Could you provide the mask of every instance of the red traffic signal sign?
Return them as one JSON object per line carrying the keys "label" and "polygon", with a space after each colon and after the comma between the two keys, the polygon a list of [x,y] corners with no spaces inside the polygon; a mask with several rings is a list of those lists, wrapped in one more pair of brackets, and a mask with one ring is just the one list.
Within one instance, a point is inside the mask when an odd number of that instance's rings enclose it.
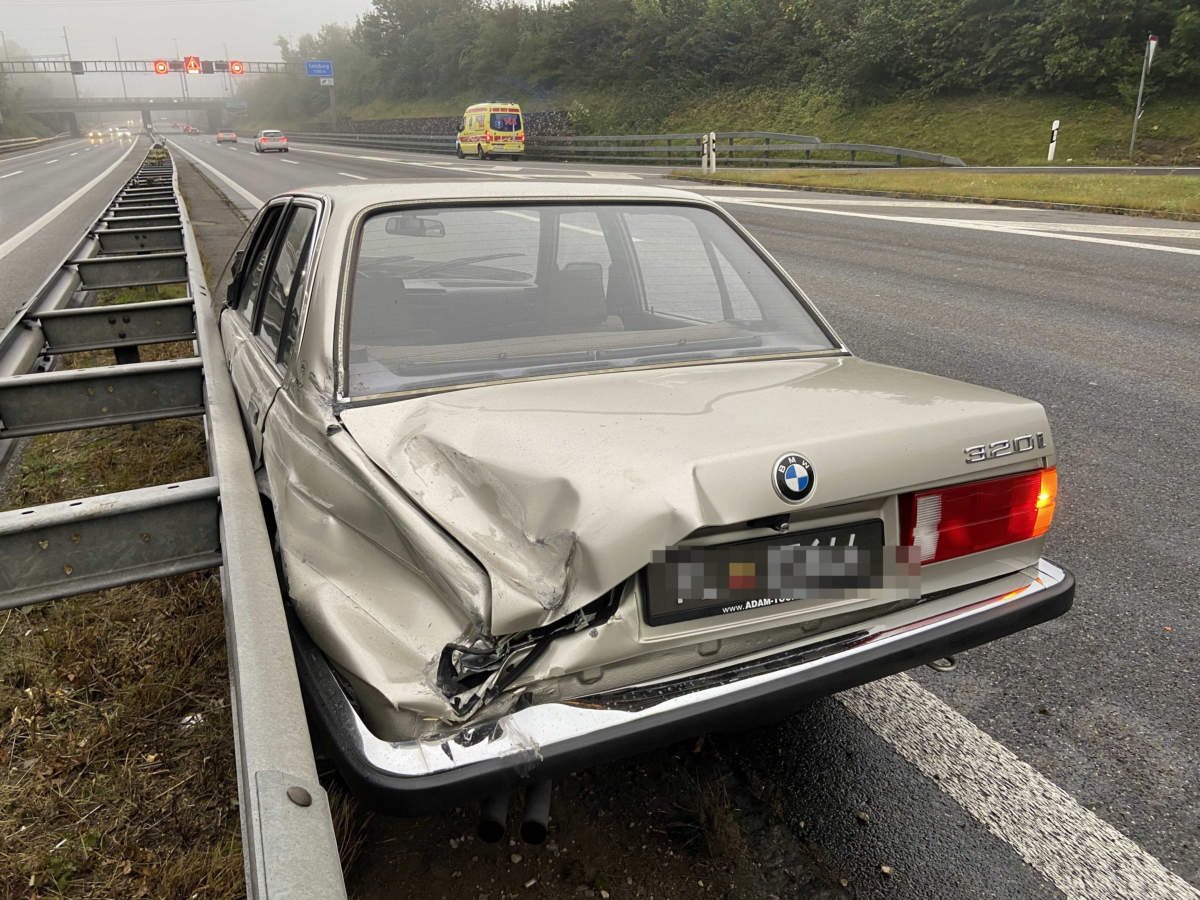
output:
{"label": "red traffic signal sign", "polygon": [[162,75],[169,74],[170,69],[169,64],[166,60],[154,60],[153,67],[154,73]]}
{"label": "red traffic signal sign", "polygon": [[201,63],[198,57],[194,56],[186,56],[184,59],[184,67],[187,74],[200,74],[202,70]]}
{"label": "red traffic signal sign", "polygon": [[233,75],[242,75],[245,71],[245,67],[243,62],[238,60],[229,60],[229,72]]}

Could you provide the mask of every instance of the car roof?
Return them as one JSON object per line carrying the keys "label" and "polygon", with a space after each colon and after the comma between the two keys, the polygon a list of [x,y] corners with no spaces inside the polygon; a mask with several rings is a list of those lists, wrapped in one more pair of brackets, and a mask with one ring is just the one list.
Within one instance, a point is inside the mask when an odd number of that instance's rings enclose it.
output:
{"label": "car roof", "polygon": [[339,205],[359,208],[387,202],[405,203],[427,201],[433,203],[458,200],[511,200],[581,202],[600,200],[659,200],[711,204],[707,199],[689,191],[643,185],[541,181],[511,181],[464,179],[447,182],[405,182],[383,181],[349,185],[341,184],[314,186],[286,192],[278,196],[323,195]]}

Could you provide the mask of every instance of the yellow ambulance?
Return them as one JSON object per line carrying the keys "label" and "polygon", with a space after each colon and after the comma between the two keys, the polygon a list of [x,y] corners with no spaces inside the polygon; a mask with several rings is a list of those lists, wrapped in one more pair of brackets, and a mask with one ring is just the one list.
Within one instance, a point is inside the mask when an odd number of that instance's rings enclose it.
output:
{"label": "yellow ambulance", "polygon": [[514,102],[490,101],[473,105],[466,109],[456,140],[456,153],[459,158],[474,154],[479,160],[501,155],[508,155],[517,160],[525,149],[524,123],[519,105]]}

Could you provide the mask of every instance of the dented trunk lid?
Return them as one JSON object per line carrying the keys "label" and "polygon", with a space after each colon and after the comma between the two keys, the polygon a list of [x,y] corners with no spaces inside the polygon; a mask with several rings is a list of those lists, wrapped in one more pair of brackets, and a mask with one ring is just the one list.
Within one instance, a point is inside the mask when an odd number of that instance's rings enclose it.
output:
{"label": "dented trunk lid", "polygon": [[[491,580],[489,632],[499,635],[537,627],[586,604],[650,562],[653,551],[675,544],[700,527],[730,525],[761,517],[878,497],[949,479],[985,478],[988,470],[1011,460],[967,466],[963,447],[1032,431],[1046,431],[1047,454],[1053,453],[1044,412],[1037,402],[943,378],[840,356],[678,367],[531,380],[447,392],[342,410],[342,424],[370,457],[416,503],[479,560]],[[779,498],[773,487],[773,463],[788,451],[802,454],[813,464],[814,488],[799,508]]]}

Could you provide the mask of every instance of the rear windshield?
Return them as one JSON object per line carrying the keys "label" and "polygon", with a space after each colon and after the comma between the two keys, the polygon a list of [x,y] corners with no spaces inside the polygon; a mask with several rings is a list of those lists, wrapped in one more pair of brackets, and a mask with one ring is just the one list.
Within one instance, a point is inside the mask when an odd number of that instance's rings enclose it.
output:
{"label": "rear windshield", "polygon": [[795,293],[725,220],[708,209],[683,205],[556,205],[447,207],[378,213],[365,219],[357,240],[356,268],[349,310],[346,382],[349,394],[357,396],[567,372],[831,350],[833,344]]}
{"label": "rear windshield", "polygon": [[275,137],[280,136],[283,132],[276,130],[269,130],[261,132],[264,137]]}
{"label": "rear windshield", "polygon": [[493,112],[490,117],[490,130],[497,131],[513,132],[521,130],[521,118],[520,114],[514,113],[499,113]]}

